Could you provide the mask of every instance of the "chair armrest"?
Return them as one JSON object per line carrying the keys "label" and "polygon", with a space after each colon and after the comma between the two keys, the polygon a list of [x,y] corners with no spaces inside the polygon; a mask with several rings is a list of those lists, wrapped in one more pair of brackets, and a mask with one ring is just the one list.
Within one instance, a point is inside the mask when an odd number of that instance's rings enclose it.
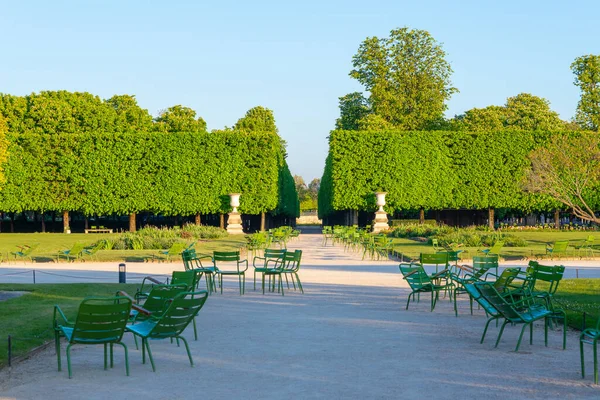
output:
{"label": "chair armrest", "polygon": [[[264,257],[256,256],[254,257],[252,263],[254,268],[255,267],[256,269],[256,262],[257,258],[259,260],[265,260],[267,259]],[[264,265],[264,261],[263,261],[263,265]]]}
{"label": "chair armrest", "polygon": [[124,291],[119,291],[116,293],[120,296],[126,297],[126,298],[130,299],[132,303],[132,307],[131,308],[145,315],[151,315],[152,313],[144,308],[136,304],[135,299],[127,293]]}
{"label": "chair armrest", "polygon": [[242,260],[239,260],[238,263],[238,267],[241,264],[245,263],[246,265],[245,269],[242,271],[246,271],[248,268],[248,260],[246,259]]}
{"label": "chair armrest", "polygon": [[67,319],[67,318],[61,309],[58,305],[54,305],[53,320],[53,324],[54,328],[57,328],[58,324],[57,323],[57,313],[63,320],[67,325],[71,325],[71,326],[75,323],[73,323]]}
{"label": "chair armrest", "polygon": [[144,278],[142,282],[142,288],[146,281],[149,281],[155,284],[162,284],[164,283],[150,276],[148,276]]}
{"label": "chair armrest", "polygon": [[447,269],[445,269],[435,274],[431,275],[431,278],[436,279],[434,278],[438,278],[448,273],[450,271]]}

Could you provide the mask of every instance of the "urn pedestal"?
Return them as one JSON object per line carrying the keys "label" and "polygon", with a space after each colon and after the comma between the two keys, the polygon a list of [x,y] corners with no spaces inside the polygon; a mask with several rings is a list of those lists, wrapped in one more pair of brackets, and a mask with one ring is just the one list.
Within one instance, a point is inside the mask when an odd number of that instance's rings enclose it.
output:
{"label": "urn pedestal", "polygon": [[373,233],[379,233],[380,231],[389,230],[388,220],[387,213],[382,209],[385,204],[385,198],[386,192],[377,192],[375,193],[377,200],[376,204],[379,208],[375,215],[375,219],[373,223]]}
{"label": "urn pedestal", "polygon": [[232,212],[228,214],[227,227],[226,229],[229,234],[244,234],[243,229],[241,216],[237,209],[240,204],[240,193],[232,193],[228,195],[231,197],[230,204],[233,208]]}

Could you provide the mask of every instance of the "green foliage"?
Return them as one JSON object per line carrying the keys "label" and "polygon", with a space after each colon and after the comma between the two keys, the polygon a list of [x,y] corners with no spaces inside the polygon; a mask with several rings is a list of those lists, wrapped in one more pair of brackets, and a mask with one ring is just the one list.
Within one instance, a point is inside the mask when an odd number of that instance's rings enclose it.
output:
{"label": "green foliage", "polygon": [[8,126],[4,118],[0,113],[0,191],[3,184],[5,180],[4,173],[4,164],[7,158],[7,154],[8,142],[6,137],[8,130]]}
{"label": "green foliage", "polygon": [[241,131],[256,132],[268,132],[277,133],[278,131],[272,110],[261,106],[257,106],[247,111],[244,117],[240,118],[235,125],[233,129]]}
{"label": "green foliage", "polygon": [[539,130],[544,131],[555,131],[567,129],[566,123],[560,119],[557,113],[551,110],[548,100],[526,93],[522,93],[508,98],[505,106],[489,106],[481,109],[475,108],[467,111],[463,114],[454,118],[450,123],[451,129],[455,130],[474,131],[495,131],[507,129],[515,131],[516,130],[531,131]]}
{"label": "green foliage", "polygon": [[133,95],[115,95],[109,99],[105,100],[105,103],[113,108],[117,114],[116,127],[115,131],[148,131],[152,129],[153,122],[152,117],[146,109],[142,109],[137,103],[137,101]]}
{"label": "green foliage", "polygon": [[281,213],[297,214],[297,200],[291,174],[287,173],[292,188],[283,196],[278,192],[284,161],[279,135],[271,133],[255,133],[247,136],[234,130],[217,135],[209,133],[183,133],[139,132],[109,133],[9,134],[9,157],[5,169],[7,182],[0,196],[0,209],[4,211],[79,211],[89,215],[127,214],[133,212],[147,211],[168,215],[189,215],[228,212],[230,208],[225,197],[232,192],[242,192],[240,212],[250,214],[276,210]]}
{"label": "green foliage", "polygon": [[349,75],[358,80],[370,94],[368,102],[362,101],[355,92],[341,99],[340,103],[342,114],[338,128],[352,128],[352,124],[345,120],[358,121],[365,116],[353,119],[344,117],[360,114],[369,103],[373,113],[390,124],[400,129],[428,129],[443,118],[443,114],[447,107],[446,102],[456,90],[451,86],[450,77],[452,70],[449,63],[445,60],[446,54],[439,43],[425,30],[412,30],[406,27],[392,30],[387,38],[370,37],[360,44],[357,54],[353,58],[353,69]]}
{"label": "green foliage", "polygon": [[530,163],[526,155],[533,149],[548,141],[550,135],[545,132],[508,131],[475,133],[443,131],[417,132],[389,131],[333,131],[330,135],[330,146],[319,195],[319,212],[321,217],[329,215],[337,210],[375,210],[375,191],[387,191],[385,211],[404,210],[459,208],[484,209],[489,207],[517,209],[525,211],[540,210],[555,210],[561,204],[545,195],[536,195],[522,191],[522,182]]}
{"label": "green foliage", "polygon": [[227,231],[216,227],[206,226],[202,226],[189,224],[180,229],[179,227],[169,228],[146,227],[135,232],[124,232],[108,240],[104,239],[98,242],[102,249],[106,249],[125,250],[169,249],[174,243],[179,242],[187,243],[201,239],[216,239],[228,236]]}
{"label": "green foliage", "polygon": [[339,98],[340,117],[336,121],[335,129],[348,130],[358,130],[359,128],[358,122],[371,113],[369,102],[360,92],[354,92]]}
{"label": "green foliage", "polygon": [[156,131],[163,132],[206,132],[206,122],[200,117],[196,120],[196,112],[190,108],[179,105],[175,105],[162,112],[159,117],[156,118],[154,128]]}
{"label": "green foliage", "polygon": [[408,238],[423,237],[428,238],[439,235],[451,233],[454,229],[450,227],[445,225],[417,224],[404,224],[393,228],[389,236],[397,238]]}
{"label": "green foliage", "polygon": [[575,76],[574,84],[580,88],[581,92],[581,97],[578,103],[575,121],[578,124],[584,129],[596,131],[600,130],[600,55],[587,55],[576,58],[572,64],[571,69]]}
{"label": "green foliage", "polygon": [[478,247],[483,245],[490,246],[498,240],[504,241],[506,247],[523,247],[527,246],[527,241],[515,235],[507,233],[489,231],[488,226],[475,226],[464,228],[457,228],[444,225],[432,225],[408,224],[395,227],[389,235],[396,238],[411,238],[422,237],[430,239],[435,238],[441,246],[448,246],[452,244],[462,244],[467,247]]}

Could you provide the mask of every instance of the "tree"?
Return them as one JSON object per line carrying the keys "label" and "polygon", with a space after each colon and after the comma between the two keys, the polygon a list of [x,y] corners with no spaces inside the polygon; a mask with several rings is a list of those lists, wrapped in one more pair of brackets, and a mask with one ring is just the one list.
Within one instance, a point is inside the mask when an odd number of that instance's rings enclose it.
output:
{"label": "tree", "polygon": [[598,205],[598,186],[600,182],[600,140],[598,135],[586,134],[580,136],[568,135],[555,135],[547,146],[543,146],[533,151],[529,157],[532,164],[527,176],[526,189],[532,192],[545,194],[562,203],[573,210],[574,215],[585,220],[600,223],[600,218],[595,215],[594,210]]}
{"label": "tree", "polygon": [[529,131],[536,130],[545,130],[549,131],[562,129],[565,125],[556,112],[551,110],[549,101],[543,98],[527,93],[521,93],[516,96],[508,98],[505,106],[506,112],[506,127],[509,128]]}
{"label": "tree", "polygon": [[335,128],[343,130],[359,130],[359,121],[371,113],[369,102],[360,92],[354,92],[339,98],[340,118],[337,119]]}
{"label": "tree", "polygon": [[8,124],[4,118],[0,113],[0,184],[5,182],[3,166],[7,158],[7,152],[8,142],[6,139],[6,135],[8,132]]}
{"label": "tree", "polygon": [[320,188],[321,181],[319,178],[315,178],[308,184],[308,189],[311,195],[314,199],[317,199]]}
{"label": "tree", "polygon": [[504,129],[529,131],[538,130],[552,131],[561,130],[566,130],[568,126],[565,121],[561,120],[556,112],[551,110],[549,101],[543,98],[526,93],[522,93],[508,98],[504,106],[490,106],[483,108],[474,108],[467,111],[463,114],[454,118],[451,123],[452,129],[456,130],[473,131],[496,131]]}
{"label": "tree", "polygon": [[571,69],[575,76],[574,84],[580,88],[581,92],[581,97],[578,103],[576,112],[575,121],[584,129],[596,131],[600,130],[600,56],[596,55],[587,55],[576,58],[572,64]]}
{"label": "tree", "polygon": [[446,102],[457,89],[451,86],[450,78],[452,71],[449,63],[445,60],[446,54],[439,43],[425,30],[412,30],[405,27],[392,30],[388,38],[369,37],[360,45],[357,53],[353,58],[353,69],[349,75],[358,80],[370,94],[369,101],[373,112],[391,124],[401,129],[409,130],[426,129],[441,119],[447,107]]}
{"label": "tree", "polygon": [[121,131],[151,131],[153,122],[152,117],[146,109],[142,109],[137,103],[137,101],[134,95],[128,95],[116,95],[104,101],[106,104],[114,109],[117,115],[116,126],[116,130]]}
{"label": "tree", "polygon": [[206,132],[206,122],[200,117],[196,120],[196,112],[190,108],[179,105],[176,105],[161,112],[159,116],[155,120],[155,130],[163,132]]}
{"label": "tree", "polygon": [[271,132],[278,133],[278,130],[276,126],[273,111],[267,108],[261,106],[257,106],[247,111],[244,117],[240,118],[234,126],[234,130],[238,130],[252,132]]}
{"label": "tree", "polygon": [[307,185],[302,177],[298,175],[294,175],[293,177],[297,192],[298,192],[299,199],[302,201],[303,198],[307,195],[308,191]]}

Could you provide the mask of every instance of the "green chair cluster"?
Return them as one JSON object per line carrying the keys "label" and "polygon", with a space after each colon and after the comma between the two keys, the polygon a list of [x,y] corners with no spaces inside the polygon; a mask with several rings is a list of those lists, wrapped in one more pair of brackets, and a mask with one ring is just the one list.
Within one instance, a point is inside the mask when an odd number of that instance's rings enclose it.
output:
{"label": "green chair cluster", "polygon": [[298,238],[300,234],[300,230],[296,230],[289,226],[283,226],[266,231],[253,233],[255,234],[246,235],[247,242],[246,247],[250,255],[255,256],[262,253],[266,249],[276,245],[281,249],[287,248],[287,243]]}
{"label": "green chair cluster", "polygon": [[[522,272],[520,268],[505,268],[500,275],[497,274],[498,262],[498,255],[475,256],[473,266],[451,266],[448,257],[443,258],[443,253],[421,255],[420,263],[401,263],[399,267],[411,290],[407,300],[406,310],[412,298],[418,301],[420,293],[431,293],[431,311],[433,311],[442,290],[454,301],[454,313],[458,317],[457,297],[461,294],[469,294],[471,313],[473,313],[473,301],[477,302],[488,316],[480,343],[484,341],[490,322],[503,320],[495,346],[497,347],[507,324],[523,324],[515,350],[519,350],[523,334],[526,328],[530,328],[530,342],[533,342],[533,322],[544,319],[546,346],[548,328],[554,321],[563,321],[563,349],[566,349],[566,329],[567,321],[565,312],[554,304],[552,300],[564,273],[564,266],[545,266],[531,260],[526,271]],[[592,330],[582,343],[592,343],[590,338],[599,332]],[[431,270],[435,269],[435,273],[427,274],[425,267]],[[490,271],[496,269],[496,274]]]}
{"label": "green chair cluster", "polygon": [[370,227],[360,228],[357,226],[324,226],[322,230],[323,238],[323,246],[327,246],[329,242],[333,245],[343,245],[345,251],[361,252],[363,260],[368,257],[372,260],[377,259],[387,259],[392,255],[396,255],[393,239],[382,233],[374,235],[370,231]]}
{"label": "green chair cluster", "polygon": [[289,251],[286,249],[265,249],[263,256],[255,256],[252,263],[254,270],[254,290],[256,290],[256,273],[261,274],[262,282],[262,287],[263,295],[265,292],[265,281],[268,276],[269,279],[268,286],[271,291],[275,291],[275,286],[277,283],[277,291],[284,295],[283,277],[285,279],[288,290],[290,287],[288,277],[289,276],[296,291],[296,284],[301,293],[304,293],[302,285],[298,275],[302,256],[302,250]]}

